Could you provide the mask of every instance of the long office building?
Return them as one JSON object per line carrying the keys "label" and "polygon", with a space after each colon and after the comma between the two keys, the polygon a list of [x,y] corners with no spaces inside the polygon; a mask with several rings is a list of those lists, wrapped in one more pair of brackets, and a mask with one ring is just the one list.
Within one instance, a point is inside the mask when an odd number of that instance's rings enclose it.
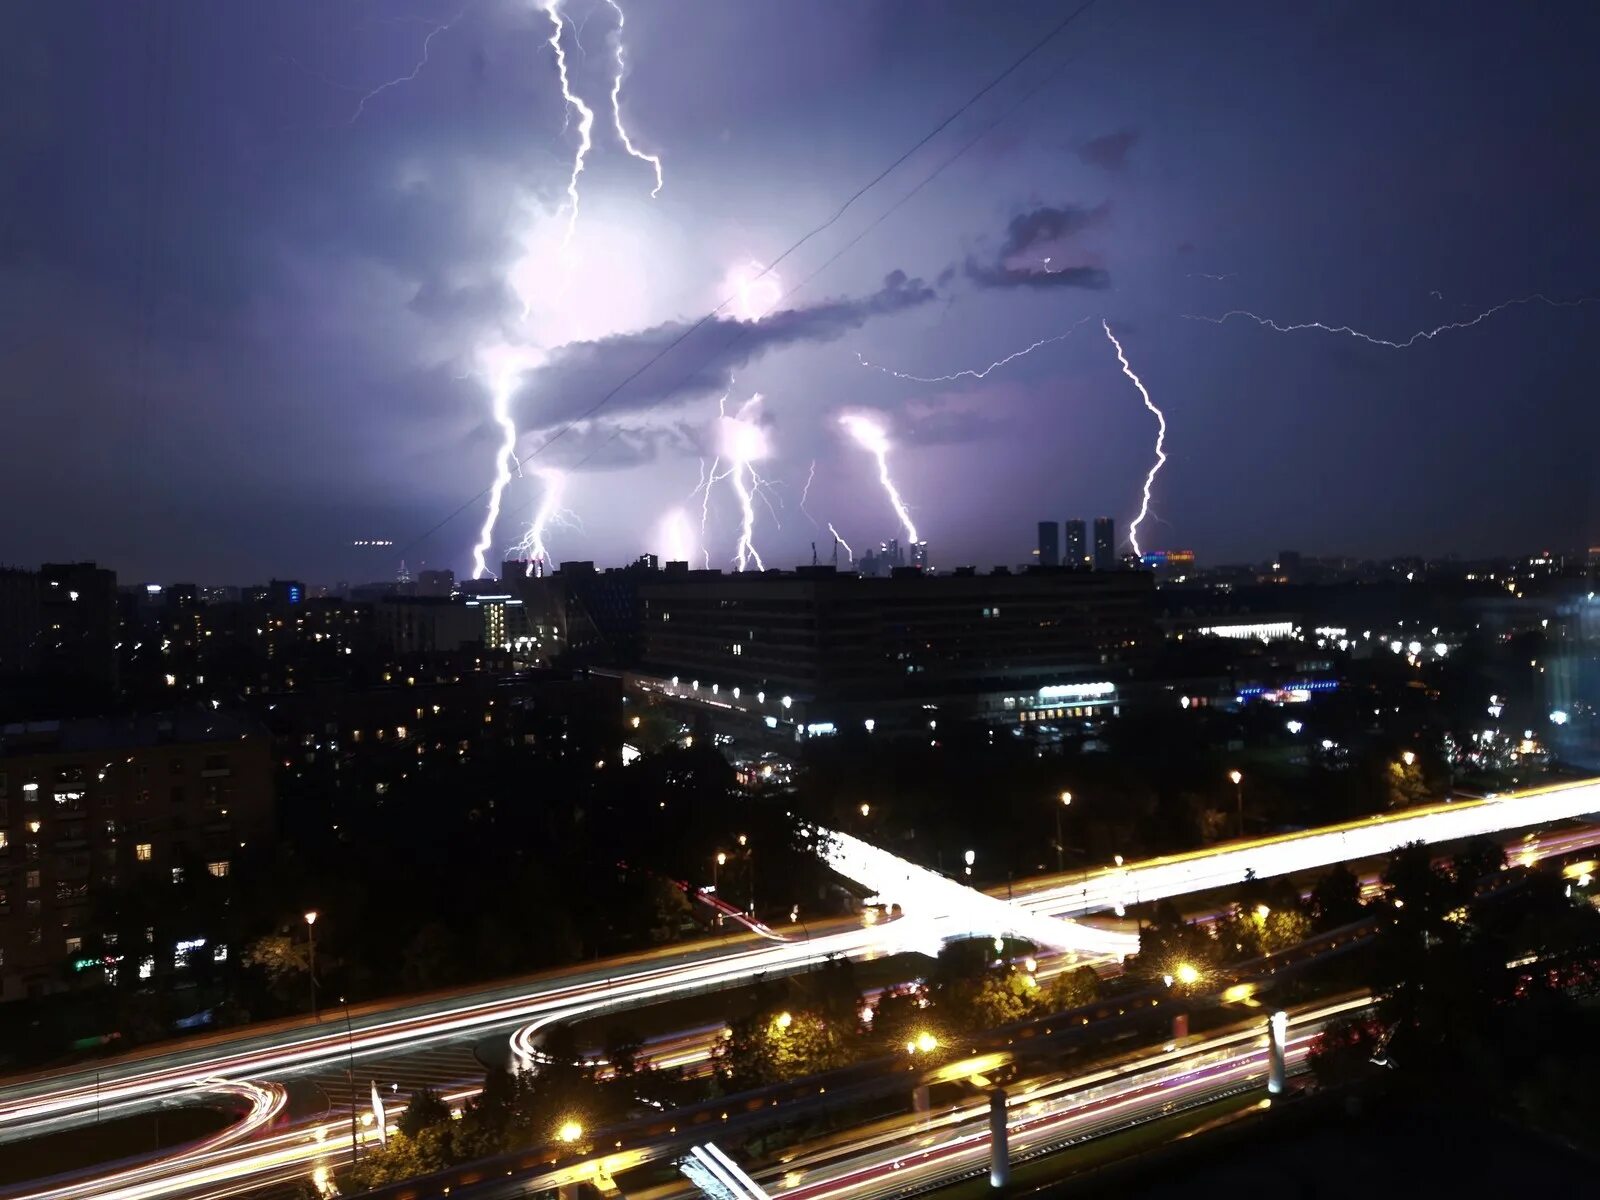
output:
{"label": "long office building", "polygon": [[1060,526],[1054,521],[1043,521],[1038,523],[1037,565],[1045,567],[1053,567],[1061,565],[1060,552]]}
{"label": "long office building", "polygon": [[818,566],[785,573],[688,572],[642,582],[643,672],[680,692],[703,695],[723,708],[740,708],[812,731],[855,719],[881,725],[914,723],[935,711],[978,717],[1040,706],[1062,717],[1065,698],[1109,698],[1137,652],[1154,638],[1151,576],[1142,572],[1089,573],[1053,568],[930,576],[905,568],[886,578],[867,578]]}
{"label": "long office building", "polygon": [[1096,571],[1111,571],[1117,568],[1115,521],[1110,517],[1097,517],[1094,521],[1094,537],[1093,566]]}
{"label": "long office building", "polygon": [[1065,522],[1065,565],[1075,568],[1086,568],[1090,565],[1086,523],[1080,519],[1070,519]]}

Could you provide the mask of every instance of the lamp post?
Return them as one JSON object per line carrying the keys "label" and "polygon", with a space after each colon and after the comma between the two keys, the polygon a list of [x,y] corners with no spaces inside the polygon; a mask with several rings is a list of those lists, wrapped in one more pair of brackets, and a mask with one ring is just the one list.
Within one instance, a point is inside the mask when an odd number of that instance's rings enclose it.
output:
{"label": "lamp post", "polygon": [[308,928],[308,963],[310,980],[313,1015],[314,1021],[320,1020],[317,995],[317,983],[315,957],[315,924],[319,914],[316,910],[309,910],[304,915],[304,919]]}
{"label": "lamp post", "polygon": [[1058,875],[1064,870],[1064,853],[1061,816],[1063,809],[1070,806],[1073,798],[1070,791],[1063,790],[1059,797],[1059,805],[1055,809],[1055,843]]}
{"label": "lamp post", "polygon": [[724,852],[718,851],[714,857],[713,862],[713,893],[717,896],[718,904],[715,909],[716,913],[716,924],[720,927],[723,923],[723,914],[720,906],[721,898],[718,884],[720,867],[725,865],[727,856]]}
{"label": "lamp post", "polygon": [[1242,773],[1237,769],[1233,769],[1228,773],[1228,777],[1235,787],[1236,797],[1238,836],[1242,839],[1244,835],[1242,798]]}
{"label": "lamp post", "polygon": [[749,843],[747,835],[741,833],[738,838],[739,844],[744,849],[748,874],[749,916],[753,922],[756,918],[754,857],[753,848]]}
{"label": "lamp post", "polygon": [[340,1001],[343,1006],[346,1019],[347,1033],[347,1083],[350,1091],[351,1115],[351,1147],[353,1164],[359,1160],[359,1147],[356,1097],[353,1073],[353,1028],[347,999],[341,995]]}

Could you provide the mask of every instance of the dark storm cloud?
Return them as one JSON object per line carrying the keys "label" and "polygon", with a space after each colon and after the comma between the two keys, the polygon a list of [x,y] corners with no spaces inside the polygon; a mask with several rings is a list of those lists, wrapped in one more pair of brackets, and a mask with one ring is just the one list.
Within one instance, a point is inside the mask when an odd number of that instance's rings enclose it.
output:
{"label": "dark storm cloud", "polygon": [[1109,205],[1102,204],[1092,208],[1070,205],[1038,208],[1014,217],[1008,224],[1006,237],[998,253],[999,261],[1004,262],[1045,244],[1061,242],[1102,223],[1109,214]]}
{"label": "dark storm cloud", "polygon": [[969,255],[962,268],[965,275],[981,288],[1081,288],[1099,290],[1109,287],[1109,274],[1102,268],[1084,263],[1056,266],[1044,260],[1060,258],[1070,242],[1080,234],[1101,224],[1109,213],[1108,205],[1104,204],[1091,208],[1073,205],[1039,207],[1011,218],[1000,246],[993,259],[986,262]]}
{"label": "dark storm cloud", "polygon": [[827,300],[808,307],[779,311],[752,323],[719,316],[694,329],[694,322],[678,321],[559,349],[550,363],[533,376],[519,398],[526,417],[550,428],[583,415],[610,391],[639,371],[605,406],[608,413],[642,410],[674,396],[688,397],[727,387],[730,374],[772,351],[797,344],[830,342],[876,318],[911,310],[935,300],[936,290],[923,281],[897,270],[886,276],[881,289],[862,297]]}
{"label": "dark storm cloud", "polygon": [[965,275],[980,287],[991,288],[1007,288],[1022,287],[1038,289],[1067,287],[1100,290],[1109,288],[1109,275],[1104,269],[1085,266],[1035,270],[983,265],[969,258],[965,265]]}
{"label": "dark storm cloud", "polygon": [[1087,164],[1115,172],[1125,170],[1128,154],[1140,136],[1135,130],[1124,130],[1091,139],[1078,149],[1079,158]]}

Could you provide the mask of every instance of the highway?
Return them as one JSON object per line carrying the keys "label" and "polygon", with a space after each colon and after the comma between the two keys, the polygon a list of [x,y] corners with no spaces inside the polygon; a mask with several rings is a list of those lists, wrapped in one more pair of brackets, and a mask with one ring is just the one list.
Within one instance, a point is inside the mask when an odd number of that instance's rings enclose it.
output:
{"label": "highway", "polygon": [[[303,1022],[205,1039],[76,1071],[15,1081],[0,1090],[0,1125],[39,1127],[80,1117],[97,1104],[101,1114],[215,1080],[279,1082],[317,1067],[342,1069],[347,1055],[364,1056],[538,1022],[631,1007],[745,982],[755,975],[794,972],[834,955],[865,957],[929,947],[944,937],[978,931],[963,917],[912,913],[903,919],[869,927],[835,925],[807,940],[754,942],[750,939],[654,952],[513,983],[354,1013],[348,1031],[337,1017],[315,1027]],[[1090,874],[1086,879],[1056,877],[1016,887],[1017,901],[1036,914],[1057,917],[1235,883],[1251,868],[1260,878],[1382,853],[1406,840],[1445,841],[1561,820],[1600,808],[1600,783],[1582,783],[1493,800],[1439,806],[1329,829],[1220,846],[1209,852],[1158,859]],[[260,1142],[199,1149],[159,1179],[114,1181],[104,1176],[74,1194],[134,1197],[232,1194],[222,1183],[291,1165],[295,1172],[331,1149],[333,1134],[314,1135],[318,1124]],[[1559,853],[1594,841],[1599,830],[1553,837]]]}

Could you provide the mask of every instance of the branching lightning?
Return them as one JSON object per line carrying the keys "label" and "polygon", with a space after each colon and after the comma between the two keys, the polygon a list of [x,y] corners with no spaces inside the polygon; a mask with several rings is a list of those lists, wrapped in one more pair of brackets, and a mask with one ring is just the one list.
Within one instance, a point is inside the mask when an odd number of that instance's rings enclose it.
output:
{"label": "branching lightning", "polygon": [[1045,346],[1064,340],[1091,317],[1084,317],[1063,333],[1041,339],[988,365],[980,370],[965,369],[950,374],[932,377],[921,377],[871,363],[858,353],[857,357],[861,366],[877,370],[900,379],[923,383],[952,382],[965,377],[982,380],[995,370],[1027,355]]}
{"label": "branching lightning", "polygon": [[1143,487],[1141,506],[1138,514],[1129,526],[1129,540],[1135,554],[1143,555],[1138,539],[1138,527],[1149,515],[1153,482],[1167,459],[1164,448],[1167,425],[1165,415],[1152,401],[1147,390],[1128,362],[1121,344],[1112,332],[1107,321],[1102,317],[1102,324],[1108,338],[1114,346],[1122,371],[1138,390],[1147,409],[1157,417],[1158,431],[1155,446],[1156,459],[1146,476]]}
{"label": "branching lightning", "polygon": [[724,412],[719,421],[721,440],[721,457],[726,457],[732,465],[726,473],[739,503],[741,523],[735,558],[738,570],[742,572],[753,562],[757,570],[765,570],[764,562],[752,542],[755,517],[753,502],[756,492],[765,485],[752,463],[767,456],[769,449],[764,430],[746,415],[762,400],[761,393],[754,393],[731,418]]}
{"label": "branching lightning", "polygon": [[384,92],[415,80],[428,63],[433,40],[459,22],[471,6],[469,4],[448,21],[433,28],[423,40],[420,57],[409,73],[386,81],[362,95],[346,124],[351,127],[360,118],[369,102]]}
{"label": "branching lightning", "polygon": [[545,533],[549,526],[564,519],[564,514],[560,506],[566,483],[565,474],[557,469],[547,468],[535,472],[543,487],[540,501],[531,524],[521,540],[511,549],[511,553],[527,560],[527,575],[548,571],[552,561],[545,540]]}
{"label": "branching lightning", "polygon": [[617,0],[606,0],[610,7],[617,13],[617,23],[615,41],[615,53],[616,71],[610,95],[614,126],[617,134],[628,154],[637,159],[648,163],[653,167],[656,183],[650,195],[653,200],[663,187],[663,171],[660,157],[637,149],[626,129],[620,111],[620,93],[625,72],[623,37],[626,16]]}
{"label": "branching lightning", "polygon": [[579,144],[575,153],[567,187],[568,220],[563,245],[569,245],[576,228],[579,209],[578,181],[585,168],[587,155],[592,146],[592,133],[595,113],[571,88],[566,55],[562,42],[565,23],[559,12],[560,0],[546,0],[545,10],[550,19],[552,28],[549,44],[555,52],[560,86],[566,105],[579,113]]}
{"label": "branching lightning", "polygon": [[914,545],[920,541],[916,527],[889,473],[887,458],[890,446],[887,434],[882,425],[870,417],[859,414],[846,414],[840,418],[841,423],[857,443],[873,454],[877,462],[879,478],[906,533],[910,544]]}
{"label": "branching lightning", "polygon": [[1499,303],[1467,320],[1449,323],[1415,333],[1403,342],[1379,338],[1345,325],[1333,326],[1316,321],[1285,325],[1245,310],[1232,310],[1217,318],[1185,314],[1186,319],[1201,320],[1220,325],[1235,316],[1247,318],[1278,333],[1290,333],[1305,330],[1317,330],[1328,333],[1347,335],[1374,345],[1396,349],[1407,349],[1420,341],[1431,340],[1444,333],[1473,327],[1507,308],[1537,303],[1554,308],[1576,307],[1598,301],[1600,297],[1585,297],[1568,301],[1552,300],[1542,294],[1535,294]]}

